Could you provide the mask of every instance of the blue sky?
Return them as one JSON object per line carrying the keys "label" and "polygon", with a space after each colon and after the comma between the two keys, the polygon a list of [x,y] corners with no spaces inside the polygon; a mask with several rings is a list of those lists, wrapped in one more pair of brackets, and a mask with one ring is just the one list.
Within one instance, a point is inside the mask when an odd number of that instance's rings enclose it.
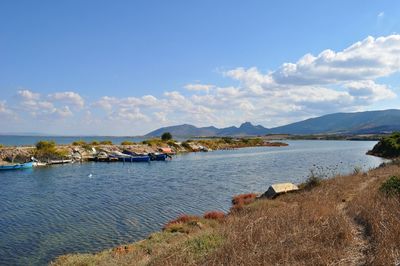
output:
{"label": "blue sky", "polygon": [[[0,1],[0,118],[4,123],[0,132],[42,132],[54,134],[92,134],[137,135],[162,126],[185,123],[201,126],[214,125],[220,127],[239,124],[248,121],[270,127],[332,112],[396,108],[400,102],[398,97],[400,82],[398,55],[400,24],[400,1],[166,1]],[[353,52],[339,54],[358,42],[362,44]],[[298,65],[298,61],[308,54],[314,56]],[[328,49],[335,54],[322,53]]]}

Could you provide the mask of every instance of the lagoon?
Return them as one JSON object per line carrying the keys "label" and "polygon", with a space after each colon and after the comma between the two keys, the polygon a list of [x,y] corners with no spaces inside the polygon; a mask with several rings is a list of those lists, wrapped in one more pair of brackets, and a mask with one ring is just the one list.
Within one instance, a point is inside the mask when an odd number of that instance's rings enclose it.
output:
{"label": "lagoon", "polygon": [[43,265],[60,255],[73,252],[93,252],[138,240],[161,228],[169,220],[183,213],[194,214],[201,214],[209,210],[229,211],[231,197],[236,194],[251,192],[264,192],[271,183],[286,182],[300,183],[306,179],[311,169],[329,175],[350,173],[356,168],[367,170],[383,163],[382,159],[364,154],[377,142],[367,141],[288,141],[289,147],[268,147],[246,148],[230,151],[217,151],[206,153],[190,153],[174,157],[172,161],[144,163],[82,163],[10,172],[0,172],[0,265]]}

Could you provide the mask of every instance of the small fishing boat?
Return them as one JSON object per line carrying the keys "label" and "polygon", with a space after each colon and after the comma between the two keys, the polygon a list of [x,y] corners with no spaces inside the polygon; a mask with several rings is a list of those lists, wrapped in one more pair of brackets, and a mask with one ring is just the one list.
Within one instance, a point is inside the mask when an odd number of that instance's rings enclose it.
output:
{"label": "small fishing boat", "polygon": [[168,158],[171,158],[171,156],[167,154],[163,153],[150,153],[148,154],[150,157],[151,161],[164,161]]}
{"label": "small fishing boat", "polygon": [[149,162],[150,160],[150,156],[145,155],[143,156],[123,156],[118,158],[119,161],[124,162]]}
{"label": "small fishing boat", "polygon": [[32,168],[33,166],[33,162],[29,162],[25,163],[9,164],[6,164],[0,165],[0,170],[14,170],[25,169]]}
{"label": "small fishing boat", "polygon": [[49,160],[47,163],[47,165],[65,164],[73,163],[73,160],[71,159],[67,159],[63,160]]}
{"label": "small fishing boat", "polygon": [[38,162],[33,162],[33,166],[36,167],[48,166],[47,165],[47,163],[43,162],[36,161]]}

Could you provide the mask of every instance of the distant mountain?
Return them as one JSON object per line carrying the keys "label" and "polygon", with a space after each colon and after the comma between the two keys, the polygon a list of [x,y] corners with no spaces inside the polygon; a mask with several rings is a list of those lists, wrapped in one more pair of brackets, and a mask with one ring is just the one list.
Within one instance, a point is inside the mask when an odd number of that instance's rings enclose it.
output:
{"label": "distant mountain", "polygon": [[181,125],[160,128],[145,135],[145,137],[157,137],[161,135],[166,132],[170,132],[174,136],[206,136],[204,137],[213,136],[247,136],[264,135],[268,133],[268,129],[260,125],[256,126],[252,125],[250,122],[246,122],[239,127],[234,126],[220,129],[212,126],[210,127],[203,127],[199,128],[192,125],[185,124]]}
{"label": "distant mountain", "polygon": [[165,132],[169,132],[174,136],[253,136],[269,134],[296,134],[300,135],[311,134],[376,134],[396,131],[400,131],[400,110],[392,109],[391,110],[373,111],[350,113],[335,113],[282,126],[269,129],[260,125],[255,126],[248,122],[244,123],[239,127],[234,126],[220,129],[213,127],[203,127],[199,128],[188,124],[166,127],[158,129],[147,134],[145,137],[153,137],[160,136]]}
{"label": "distant mountain", "polygon": [[390,132],[400,130],[400,110],[392,109],[390,110],[347,113],[337,113],[326,115],[320,117],[308,119],[303,121],[294,123],[284,126],[273,128],[268,133],[293,134],[315,134],[326,133],[349,134],[372,134]]}
{"label": "distant mountain", "polygon": [[183,125],[172,126],[168,127],[164,127],[151,132],[144,136],[149,137],[153,137],[160,136],[164,133],[166,132],[170,132],[173,136],[214,136],[218,134],[219,129],[216,128],[211,126],[212,127],[205,127],[199,128],[192,125],[187,124],[183,124]]}

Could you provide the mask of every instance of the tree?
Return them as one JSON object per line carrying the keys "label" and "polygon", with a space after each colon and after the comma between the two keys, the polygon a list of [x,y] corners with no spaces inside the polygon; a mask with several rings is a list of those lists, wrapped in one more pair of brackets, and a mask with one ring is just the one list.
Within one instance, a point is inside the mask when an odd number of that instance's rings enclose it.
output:
{"label": "tree", "polygon": [[172,139],[172,136],[170,132],[167,132],[163,133],[161,137],[162,141],[168,141]]}

